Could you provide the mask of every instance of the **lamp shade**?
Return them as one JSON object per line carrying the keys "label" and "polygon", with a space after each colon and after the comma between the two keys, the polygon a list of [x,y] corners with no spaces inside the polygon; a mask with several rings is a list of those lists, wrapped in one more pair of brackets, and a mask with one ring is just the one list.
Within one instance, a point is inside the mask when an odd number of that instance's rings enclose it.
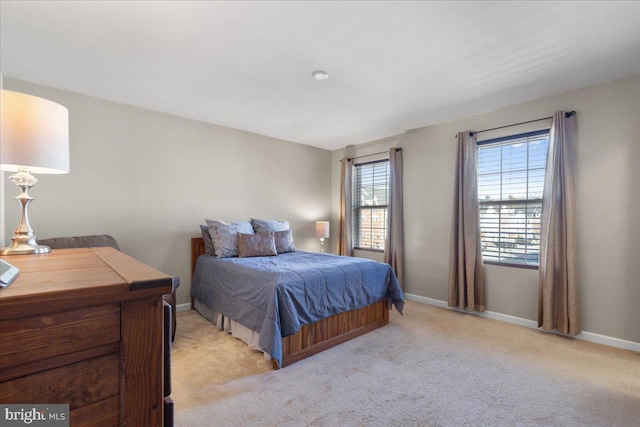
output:
{"label": "lamp shade", "polygon": [[39,174],[60,174],[69,172],[69,141],[68,110],[64,107],[51,101],[34,96],[16,92],[2,90],[0,100],[0,169],[8,171],[18,171],[20,167],[27,167],[31,173]]}
{"label": "lamp shade", "polygon": [[318,221],[315,223],[316,227],[316,237],[319,238],[329,238],[330,234],[330,225],[329,221]]}

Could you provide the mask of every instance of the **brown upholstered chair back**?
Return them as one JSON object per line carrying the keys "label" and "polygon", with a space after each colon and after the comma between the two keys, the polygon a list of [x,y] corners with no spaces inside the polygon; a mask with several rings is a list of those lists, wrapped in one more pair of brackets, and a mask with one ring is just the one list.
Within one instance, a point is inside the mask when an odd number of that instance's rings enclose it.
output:
{"label": "brown upholstered chair back", "polygon": [[38,239],[38,244],[48,246],[53,249],[79,248],[94,247],[112,247],[120,251],[120,249],[115,238],[109,235],[88,235],[86,236],[62,237],[58,237],[46,239]]}

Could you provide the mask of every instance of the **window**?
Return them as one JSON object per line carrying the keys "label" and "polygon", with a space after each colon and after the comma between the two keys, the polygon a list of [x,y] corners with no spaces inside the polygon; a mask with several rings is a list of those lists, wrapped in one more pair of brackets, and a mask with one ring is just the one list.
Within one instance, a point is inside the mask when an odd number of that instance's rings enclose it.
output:
{"label": "window", "polygon": [[356,249],[378,250],[383,252],[385,243],[387,222],[389,187],[389,160],[383,160],[354,165],[353,179],[353,244]]}
{"label": "window", "polygon": [[539,260],[542,199],[549,134],[548,129],[524,134],[478,142],[478,190],[483,258],[486,263],[496,263],[536,268]]}

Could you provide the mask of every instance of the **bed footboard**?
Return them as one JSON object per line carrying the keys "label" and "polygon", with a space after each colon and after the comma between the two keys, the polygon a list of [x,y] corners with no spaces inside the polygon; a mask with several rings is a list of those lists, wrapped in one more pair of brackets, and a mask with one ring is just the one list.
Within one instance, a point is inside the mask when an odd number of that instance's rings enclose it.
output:
{"label": "bed footboard", "polygon": [[[296,334],[283,338],[283,354],[282,367],[286,366],[320,352],[381,327],[389,324],[389,312],[384,299],[373,304],[354,310],[337,314],[308,325],[304,325]],[[273,367],[277,369],[277,364],[274,360]]]}
{"label": "bed footboard", "polygon": [[[381,300],[365,307],[337,314],[308,325],[304,325],[298,332],[290,336],[283,338],[282,351],[283,356],[282,368],[298,361],[381,327],[389,324],[389,311],[386,304],[386,300]],[[205,253],[203,238],[191,238],[192,268],[192,277],[199,256]],[[279,369],[274,359],[273,364],[274,369]]]}

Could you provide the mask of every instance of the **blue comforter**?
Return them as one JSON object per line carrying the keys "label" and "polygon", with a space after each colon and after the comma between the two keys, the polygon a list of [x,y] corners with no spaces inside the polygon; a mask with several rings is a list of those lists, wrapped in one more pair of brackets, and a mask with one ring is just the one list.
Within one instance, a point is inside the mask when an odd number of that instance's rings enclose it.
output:
{"label": "blue comforter", "polygon": [[365,259],[327,254],[298,251],[269,257],[241,258],[217,258],[205,255],[199,257],[192,282],[191,296],[211,308],[259,333],[259,345],[281,365],[282,359],[282,338],[296,333],[302,326],[341,312],[361,308],[386,297],[389,309],[394,305],[401,314],[404,303],[403,294],[395,274],[389,265]]}

